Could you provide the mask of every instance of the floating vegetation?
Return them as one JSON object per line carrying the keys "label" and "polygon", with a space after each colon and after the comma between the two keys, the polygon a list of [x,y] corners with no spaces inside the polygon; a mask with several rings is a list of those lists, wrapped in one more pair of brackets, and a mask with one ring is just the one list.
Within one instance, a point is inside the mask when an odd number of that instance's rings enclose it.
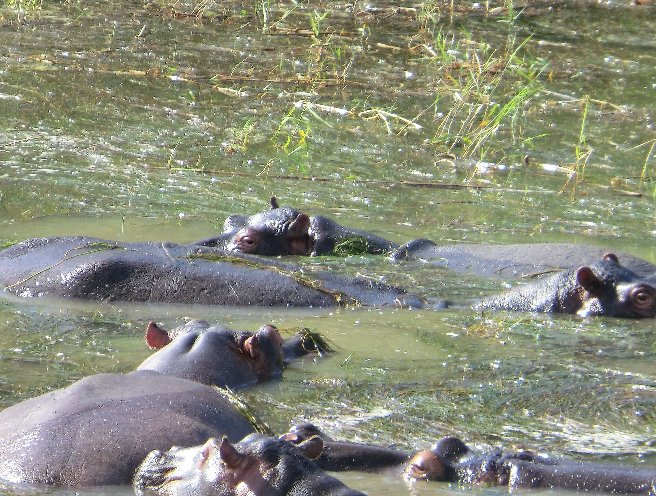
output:
{"label": "floating vegetation", "polygon": [[336,243],[333,251],[334,255],[341,256],[356,255],[360,255],[368,253],[369,246],[365,237],[349,237]]}

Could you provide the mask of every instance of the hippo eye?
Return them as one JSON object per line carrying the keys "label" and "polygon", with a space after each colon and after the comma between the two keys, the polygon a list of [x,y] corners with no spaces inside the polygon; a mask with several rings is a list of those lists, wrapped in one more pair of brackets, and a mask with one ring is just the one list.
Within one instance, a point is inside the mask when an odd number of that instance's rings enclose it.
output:
{"label": "hippo eye", "polygon": [[653,309],[656,305],[656,298],[652,291],[650,291],[646,288],[636,288],[636,289],[631,296],[631,299],[636,308],[640,310],[648,310]]}
{"label": "hippo eye", "polygon": [[653,296],[647,292],[645,291],[639,291],[634,297],[634,299],[638,305],[642,306],[646,306],[651,305],[654,300]]}

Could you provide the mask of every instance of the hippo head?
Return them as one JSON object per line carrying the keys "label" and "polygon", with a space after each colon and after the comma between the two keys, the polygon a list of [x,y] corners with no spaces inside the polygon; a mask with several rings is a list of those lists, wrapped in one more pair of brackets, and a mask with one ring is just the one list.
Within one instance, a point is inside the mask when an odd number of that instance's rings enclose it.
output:
{"label": "hippo head", "polygon": [[635,318],[656,316],[656,288],[644,281],[636,274],[620,265],[616,254],[609,253],[604,256],[602,261],[591,266],[580,267],[576,272],[576,280],[579,286],[584,290],[581,307],[576,314],[580,316],[600,315]]}
{"label": "hippo head", "polygon": [[309,216],[297,210],[287,207],[277,207],[277,202],[271,210],[254,215],[248,218],[245,224],[229,241],[226,248],[231,251],[238,251],[243,253],[274,256],[281,255],[308,255],[312,252],[313,242],[309,232],[311,222]]}
{"label": "hippo head", "polygon": [[166,452],[152,451],[136,471],[134,483],[137,494],[154,494],[159,495],[190,494],[220,496],[232,496],[236,494],[246,494],[239,491],[239,487],[248,490],[248,494],[273,496],[282,496],[290,494],[315,494],[302,489],[304,478],[321,472],[311,460],[319,456],[324,448],[320,438],[314,437],[298,445],[259,434],[252,434],[233,445],[226,437],[220,442],[211,437],[204,445],[183,449],[173,448]]}
{"label": "hippo head", "polygon": [[255,333],[231,331],[227,329],[196,325],[184,326],[185,332],[173,337],[152,321],[147,327],[146,340],[151,347],[158,348],[157,352],[143,362],[137,369],[146,369],[193,380],[204,384],[235,388],[246,386],[260,381],[280,378],[284,363],[282,339],[277,329],[271,325],[262,326]]}

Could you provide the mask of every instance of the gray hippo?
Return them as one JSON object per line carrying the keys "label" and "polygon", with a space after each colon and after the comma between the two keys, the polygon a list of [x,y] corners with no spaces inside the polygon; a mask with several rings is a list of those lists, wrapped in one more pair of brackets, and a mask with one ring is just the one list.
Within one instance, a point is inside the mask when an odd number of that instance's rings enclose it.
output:
{"label": "gray hippo", "polygon": [[314,437],[298,445],[257,434],[251,434],[234,445],[225,438],[220,442],[210,438],[204,445],[185,449],[173,448],[165,452],[155,450],[145,459],[136,472],[134,480],[135,492],[139,495],[182,496],[192,494],[200,496],[235,496],[247,494],[257,496],[365,496],[361,492],[350,489],[337,479],[325,473],[312,461],[322,452],[323,444],[319,437]]}
{"label": "gray hippo", "polygon": [[[479,244],[465,243],[441,245],[426,239],[415,239],[402,245],[391,253],[389,258],[396,262],[419,260],[456,271],[467,272],[483,277],[524,278],[551,272],[574,269],[600,259],[611,250],[601,247],[584,244],[564,243],[487,244]],[[624,267],[651,281],[656,280],[656,265],[638,257],[615,251]]]}
{"label": "gray hippo", "polygon": [[409,463],[405,474],[409,479],[432,480],[458,483],[506,486],[511,490],[519,488],[554,488],[617,494],[638,494],[653,495],[656,491],[656,468],[646,468],[624,467],[616,465],[560,460],[538,455],[530,451],[508,452],[497,449],[482,455],[474,454],[460,439],[453,437],[442,438],[431,450],[423,451],[415,455]]}
{"label": "gray hippo", "polygon": [[141,370],[126,374],[101,374],[88,377],[69,386],[22,402],[0,412],[0,478],[8,482],[76,486],[116,485],[130,483],[135,470],[148,453],[155,449],[166,449],[172,445],[190,446],[205,442],[209,437],[226,436],[235,441],[256,430],[243,413],[223,394],[213,387],[147,370]]}
{"label": "gray hippo", "polygon": [[225,437],[236,442],[257,429],[230,397],[214,386],[244,387],[255,381],[279,377],[283,361],[282,339],[273,326],[265,326],[255,333],[246,333],[211,330],[201,333],[190,331],[166,345],[143,363],[139,369],[128,374],[103,374],[87,377],[67,387],[24,401],[0,412],[0,478],[7,482],[83,486],[129,484],[138,465],[151,450],[202,444],[210,437]]}
{"label": "gray hippo", "polygon": [[576,314],[583,317],[597,315],[632,318],[651,317],[656,316],[656,288],[646,282],[635,273],[621,266],[616,255],[607,253],[603,259],[593,264],[562,272],[519,286],[501,294],[484,299],[473,306],[480,310],[488,309],[564,313]]}
{"label": "gray hippo", "polygon": [[288,207],[280,207],[274,196],[271,200],[271,209],[251,216],[232,215],[224,222],[224,231],[221,235],[200,241],[195,244],[206,246],[215,246],[244,253],[274,256],[285,255],[309,255],[313,256],[331,254],[337,252],[379,254],[389,252],[398,247],[395,243],[368,232],[343,226],[324,216],[310,216],[298,210]]}
{"label": "gray hippo", "polygon": [[305,422],[291,427],[288,433],[283,434],[280,438],[296,444],[301,443],[316,436],[323,440],[323,452],[314,460],[321,469],[332,471],[352,471],[379,472],[389,468],[400,467],[410,461],[411,454],[399,449],[346,441],[333,440],[312,423]]}
{"label": "gray hippo", "polygon": [[597,315],[634,318],[639,317],[654,317],[656,313],[656,266],[637,257],[626,255],[619,257],[600,248],[586,245],[549,243],[502,245],[477,245],[469,244],[440,246],[428,240],[412,240],[398,249],[390,256],[394,261],[419,259],[460,271],[469,271],[481,276],[499,276],[531,279],[531,283],[520,285],[502,294],[486,298],[473,306],[477,309],[491,309],[570,313],[582,316]]}
{"label": "gray hippo", "polygon": [[124,243],[85,237],[53,237],[27,240],[0,251],[0,282],[6,291],[22,297],[49,296],[109,301],[189,303],[216,305],[257,306],[324,307],[343,305],[403,305],[415,307],[423,307],[423,301],[403,290],[367,279],[344,277],[331,273],[301,271],[299,267],[282,263],[271,259],[200,246],[182,245],[170,243]]}
{"label": "gray hippo", "polygon": [[244,387],[267,380],[280,379],[285,362],[310,354],[326,354],[332,351],[319,334],[302,331],[284,341],[275,326],[269,325],[261,326],[255,333],[231,330],[221,326],[213,326],[202,320],[192,320],[167,332],[153,321],[148,324],[145,335],[146,341],[150,348],[160,350],[140,364],[137,370],[153,370],[166,374],[189,379],[205,384],[234,388]]}

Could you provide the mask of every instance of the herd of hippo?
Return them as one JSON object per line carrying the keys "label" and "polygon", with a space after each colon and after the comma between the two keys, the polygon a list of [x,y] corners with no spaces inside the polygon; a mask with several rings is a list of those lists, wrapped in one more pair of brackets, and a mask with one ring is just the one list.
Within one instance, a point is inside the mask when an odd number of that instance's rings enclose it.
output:
{"label": "herd of hippo", "polygon": [[[292,426],[288,432],[276,437],[251,414],[234,392],[262,381],[280,380],[286,363],[305,355],[330,352],[321,336],[305,332],[284,340],[273,325],[264,325],[255,332],[237,331],[199,321],[192,321],[169,332],[152,322],[146,327],[146,342],[155,352],[130,374],[95,374],[66,387],[22,402],[0,412],[0,481],[13,484],[74,486],[132,485],[137,494],[166,495],[279,496],[362,496],[328,473],[346,470],[395,471],[408,480],[432,480],[463,484],[553,488],[612,493],[656,495],[656,470],[560,460],[529,451],[494,450],[477,454],[456,437],[444,437],[428,450],[414,454],[392,448],[334,440],[310,423]],[[615,255],[593,247],[565,244],[499,245],[438,245],[422,238],[400,246],[365,231],[346,228],[325,217],[311,217],[293,208],[281,207],[272,199],[271,209],[253,216],[229,216],[223,234],[191,244],[157,243],[122,243],[86,237],[35,238],[0,251],[0,281],[7,292],[23,297],[54,297],[137,302],[168,302],[231,305],[321,307],[344,305],[402,306],[438,308],[447,304],[369,279],[306,271],[271,256],[339,254],[350,251],[388,256],[396,264],[427,262],[486,276],[514,277],[545,274],[501,294],[485,298],[472,305],[477,310],[511,310],[636,318],[656,316],[656,265],[629,255]]]}

